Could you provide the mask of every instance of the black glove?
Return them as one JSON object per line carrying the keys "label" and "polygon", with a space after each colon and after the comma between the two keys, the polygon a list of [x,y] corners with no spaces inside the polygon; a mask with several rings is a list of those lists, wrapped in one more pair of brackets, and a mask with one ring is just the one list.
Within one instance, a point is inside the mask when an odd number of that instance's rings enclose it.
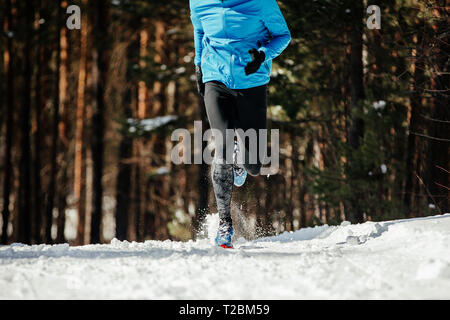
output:
{"label": "black glove", "polygon": [[202,71],[200,66],[196,66],[196,70],[197,84],[198,93],[203,97],[204,97],[205,89],[205,84],[203,83],[202,76]]}
{"label": "black glove", "polygon": [[252,61],[248,63],[246,67],[245,68],[245,72],[247,76],[253,73],[257,72],[261,65],[265,60],[265,53],[262,51],[258,51],[258,50],[254,48],[249,50],[249,54],[250,53],[252,57]]}

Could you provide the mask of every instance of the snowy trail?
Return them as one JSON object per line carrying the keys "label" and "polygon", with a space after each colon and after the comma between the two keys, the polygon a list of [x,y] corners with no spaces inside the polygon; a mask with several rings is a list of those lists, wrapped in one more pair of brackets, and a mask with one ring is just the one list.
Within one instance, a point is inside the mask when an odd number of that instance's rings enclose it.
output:
{"label": "snowy trail", "polygon": [[[110,244],[73,247],[66,245],[40,245],[26,246],[19,244],[0,247],[0,299],[381,299],[450,299],[450,214],[440,216],[354,225],[345,222],[339,226],[322,226],[250,241],[240,239],[236,242],[234,251],[214,247],[209,238],[195,242],[149,241],[141,243],[113,240]],[[210,220],[209,229],[213,230],[217,219],[214,215]]]}

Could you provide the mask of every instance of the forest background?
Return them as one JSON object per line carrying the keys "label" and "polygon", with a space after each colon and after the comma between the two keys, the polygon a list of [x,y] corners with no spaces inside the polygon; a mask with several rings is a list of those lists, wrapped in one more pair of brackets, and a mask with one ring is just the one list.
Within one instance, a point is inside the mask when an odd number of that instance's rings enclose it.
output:
{"label": "forest background", "polygon": [[[206,214],[215,212],[215,201],[209,182],[209,168],[206,164],[174,165],[169,158],[175,142],[169,138],[175,128],[193,129],[195,120],[203,120],[203,129],[208,127],[203,103],[196,93],[193,38],[188,2],[184,0],[89,1],[1,0],[0,7],[0,176],[1,242],[86,244],[110,241],[114,237],[128,241],[161,240],[188,240],[196,237]],[[450,166],[449,47],[448,0],[379,0],[375,3],[359,0],[320,0],[314,1],[280,0],[279,4],[291,31],[292,41],[283,54],[275,60],[269,91],[268,128],[280,130],[280,169],[277,175],[249,178],[245,186],[234,191],[232,215],[240,217],[239,234],[249,238],[323,224],[338,224],[345,220],[355,223],[441,214],[449,211]],[[380,7],[381,28],[369,28],[366,21],[372,15],[365,10],[370,4]],[[69,29],[67,8],[73,5],[80,7],[80,28]]]}

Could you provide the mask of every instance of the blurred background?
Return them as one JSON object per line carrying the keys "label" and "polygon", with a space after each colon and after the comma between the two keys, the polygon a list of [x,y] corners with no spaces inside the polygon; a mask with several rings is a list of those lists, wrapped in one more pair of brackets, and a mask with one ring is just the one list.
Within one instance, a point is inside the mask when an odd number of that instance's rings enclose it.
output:
{"label": "blurred background", "polygon": [[[131,241],[158,240],[186,240],[195,238],[206,214],[216,212],[208,165],[175,165],[171,163],[171,132],[178,127],[193,130],[194,120],[202,120],[204,129],[208,128],[203,103],[196,94],[193,37],[188,0],[95,0],[62,1],[58,0],[0,0],[1,41],[0,46],[0,207],[1,242],[85,244],[107,242],[114,238]],[[292,33],[292,43],[275,62],[269,94],[269,128],[280,129],[280,170],[276,176],[251,178],[233,194],[233,215],[239,218],[239,233],[247,239],[322,224],[338,224],[345,220],[355,223],[441,214],[449,211],[450,166],[449,47],[448,0],[377,0],[375,4],[360,0],[279,0],[279,4]],[[373,4],[381,8],[381,29],[368,29],[366,7]],[[69,29],[67,7],[75,4],[81,9],[80,29]]]}

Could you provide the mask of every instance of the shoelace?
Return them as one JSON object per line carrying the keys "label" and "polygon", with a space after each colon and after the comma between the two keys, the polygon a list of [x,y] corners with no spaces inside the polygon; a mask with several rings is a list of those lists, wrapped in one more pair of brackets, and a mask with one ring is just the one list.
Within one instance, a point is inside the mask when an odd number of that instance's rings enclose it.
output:
{"label": "shoelace", "polygon": [[234,170],[236,174],[236,175],[241,176],[244,174],[245,170],[242,168],[236,165],[234,166]]}
{"label": "shoelace", "polygon": [[219,225],[219,235],[222,237],[230,233],[231,227],[232,226],[228,223],[224,223]]}
{"label": "shoelace", "polygon": [[238,165],[237,162],[237,154],[239,151],[239,147],[237,141],[234,141],[234,152],[233,157],[234,155],[234,165],[233,163],[234,170],[236,174],[236,175],[241,176],[244,174],[245,170]]}

